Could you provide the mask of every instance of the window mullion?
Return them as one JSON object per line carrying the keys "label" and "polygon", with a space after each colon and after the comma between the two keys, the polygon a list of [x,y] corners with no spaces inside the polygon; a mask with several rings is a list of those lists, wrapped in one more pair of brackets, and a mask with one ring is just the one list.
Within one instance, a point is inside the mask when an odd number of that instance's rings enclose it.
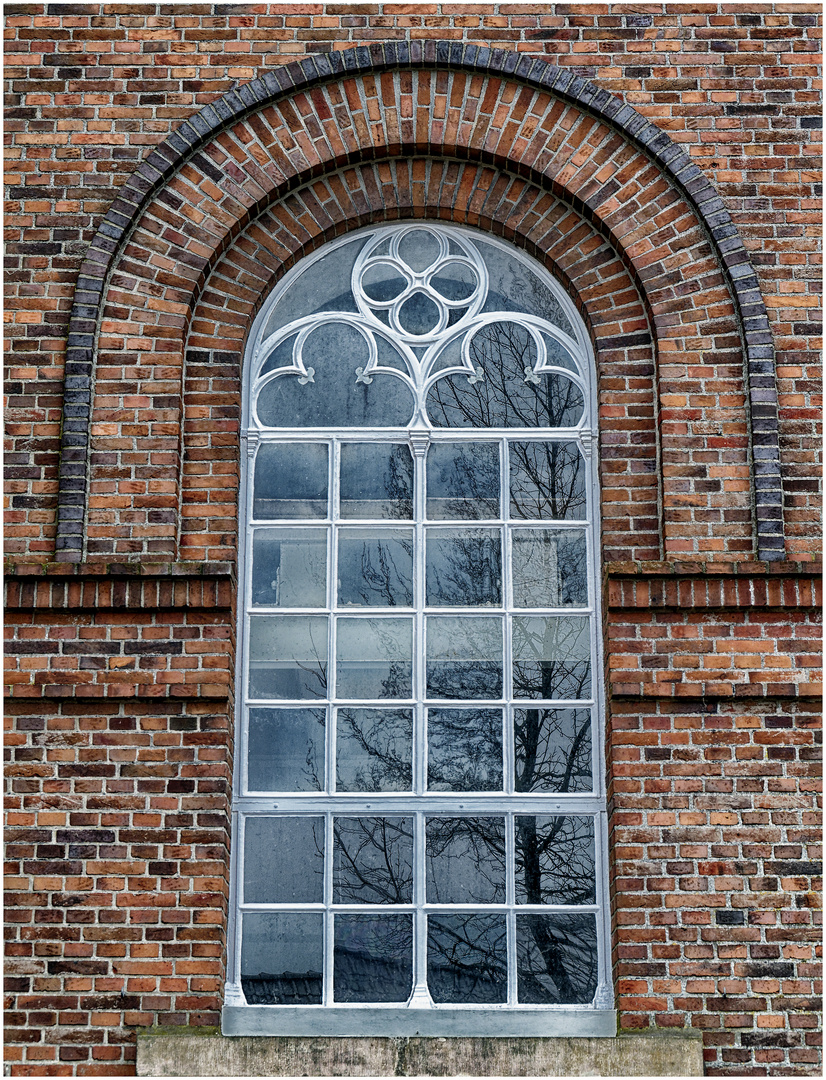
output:
{"label": "window mullion", "polygon": [[329,811],[325,816],[325,854],[324,877],[324,954],[323,994],[322,1000],[324,1005],[330,1005],[333,1001],[334,971],[334,916],[332,911],[333,889],[333,845],[334,841],[333,814]]}
{"label": "window mullion", "polygon": [[515,913],[514,909],[515,899],[515,827],[514,814],[510,811],[506,816],[505,825],[506,847],[506,901],[509,908],[507,916],[507,968],[508,1002],[511,1006],[515,1005],[517,1000]]}
{"label": "window mullion", "polygon": [[[413,791],[421,797],[426,791],[426,727],[424,703],[426,692],[425,615],[425,531],[424,526],[426,491],[425,471],[428,440],[419,438],[411,441],[414,463],[414,603],[415,611],[413,673],[414,687]],[[420,1007],[430,1005],[430,999],[427,987],[427,917],[422,909],[426,899],[425,847],[425,814],[417,811],[414,823],[414,900],[416,907],[414,927],[413,989],[410,1001]]]}

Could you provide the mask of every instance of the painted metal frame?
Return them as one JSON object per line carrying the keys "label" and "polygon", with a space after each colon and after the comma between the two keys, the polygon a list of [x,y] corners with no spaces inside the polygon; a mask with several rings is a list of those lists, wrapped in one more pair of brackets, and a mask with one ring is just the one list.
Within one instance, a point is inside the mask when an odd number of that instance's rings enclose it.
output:
{"label": "painted metal frame", "polygon": [[[299,263],[267,300],[252,329],[245,370],[242,427],[243,445],[239,520],[248,522],[239,551],[239,579],[243,593],[239,613],[236,673],[237,725],[232,815],[231,892],[223,1031],[227,1034],[404,1035],[615,1035],[616,1019],[610,964],[602,655],[598,547],[597,409],[594,361],[586,331],[571,300],[537,263],[492,236],[453,226],[411,222],[362,230],[369,238],[356,261],[351,282],[360,313],[324,313],[303,318],[263,337],[270,312],[299,274],[335,248],[360,235],[352,232]],[[426,517],[425,459],[430,443],[477,441],[500,444],[500,518],[473,520],[472,526],[500,529],[503,573],[502,604],[497,608],[444,608],[439,615],[496,618],[506,621],[521,615],[581,616],[590,618],[592,692],[589,700],[514,701],[511,691],[510,633],[504,632],[503,698],[429,702],[434,707],[499,707],[503,708],[504,793],[426,792],[425,644],[426,624],[424,567],[424,528],[435,528]],[[325,816],[326,848],[330,852],[333,814],[402,814],[415,817],[414,890],[411,905],[336,905],[335,912],[413,912],[416,919],[413,993],[406,1005],[332,1003],[333,930],[331,860],[327,857],[322,905],[257,905],[243,903],[243,828],[247,816],[287,814]],[[247,789],[248,706],[260,703],[247,699],[249,619],[277,614],[329,616],[328,663],[335,695],[335,628],[339,617],[410,618],[414,628],[412,699],[266,701],[267,707],[325,708],[325,793],[263,793]],[[508,1005],[436,1005],[427,994],[425,917],[429,911],[479,910],[479,905],[434,905],[425,903],[424,816],[450,812],[498,814],[505,817],[509,884],[505,905],[484,905],[484,912],[508,914]],[[583,390],[585,406],[579,426],[565,430],[433,428],[424,410],[427,392],[437,378],[465,372],[471,382],[483,377],[470,358],[469,341],[478,328],[503,318],[526,327],[539,354],[533,369],[525,369],[525,381],[538,381],[538,372],[555,371],[574,381]],[[309,383],[316,373],[303,362],[302,347],[311,329],[332,318],[353,325],[370,344],[370,361],[355,372],[357,381],[369,383],[375,377],[403,378],[417,398],[413,421],[405,428],[265,429],[256,418],[255,399],[262,386],[288,372]],[[303,1006],[247,1005],[240,985],[241,915],[249,911],[325,911],[324,1004]],[[596,997],[587,1005],[518,1005],[515,993],[515,915],[555,911],[596,912],[599,964]],[[596,857],[596,904],[575,906],[517,905],[513,893],[515,814],[584,814],[594,818]],[[590,708],[594,791],[590,794],[514,795],[513,708],[525,707]],[[335,793],[335,708],[342,705],[414,709],[414,768],[413,793]],[[448,327],[446,308],[431,335],[409,335],[397,315],[412,291],[434,293],[429,282],[440,266],[415,275],[406,267],[407,290],[388,304],[390,327],[373,314],[378,305],[360,290],[365,272],[378,261],[400,266],[399,245],[409,231],[424,228],[438,237],[440,264],[453,261],[471,266],[480,284],[460,322]],[[589,468],[586,521],[508,521],[508,441],[576,441]],[[336,608],[337,530],[362,526],[405,528],[414,533],[414,605],[409,608]],[[581,608],[513,608],[508,551],[512,529],[586,530],[589,605]],[[258,528],[315,528],[327,533],[327,608],[269,608],[251,604],[252,538]],[[415,462],[413,522],[338,517],[337,466],[341,442],[408,443]],[[252,476],[257,447],[266,442],[328,444],[328,511],[325,519],[254,520]],[[472,241],[477,237],[528,263],[556,298],[576,337],[530,314],[480,313],[488,284],[486,269]],[[547,364],[543,335],[559,339],[576,360],[578,372]],[[408,372],[378,365],[375,336],[388,337],[407,362]],[[293,365],[256,376],[275,347],[294,336]],[[430,370],[446,340],[461,340],[461,366]]]}

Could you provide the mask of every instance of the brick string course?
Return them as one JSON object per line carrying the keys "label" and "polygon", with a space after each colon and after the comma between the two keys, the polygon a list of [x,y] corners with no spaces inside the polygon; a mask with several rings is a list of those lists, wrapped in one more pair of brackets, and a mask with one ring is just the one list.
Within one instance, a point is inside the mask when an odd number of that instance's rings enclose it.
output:
{"label": "brick string course", "polygon": [[[623,1027],[699,1027],[709,1075],[818,1074],[818,645],[818,508],[815,498],[818,281],[818,13],[816,5],[551,5],[539,15],[531,5],[71,5],[7,4],[8,251],[7,594],[7,1059],[14,1075],[113,1075],[134,1073],[134,1031],[151,1024],[215,1025],[220,1012],[227,902],[240,358],[248,322],[285,266],[354,219],[373,220],[381,207],[438,208],[440,216],[502,233],[544,259],[580,301],[599,358],[603,471],[606,638],[615,979]],[[497,162],[419,157],[327,164],[249,215],[248,189],[273,125],[244,122],[215,140],[204,156],[221,181],[211,193],[204,172],[181,171],[145,214],[107,292],[96,398],[87,561],[74,566],[52,562],[66,326],[80,262],[119,186],[180,122],[227,90],[309,52],[427,37],[501,47],[549,59],[629,102],[678,142],[716,185],[749,250],[769,313],[777,360],[788,563],[755,563],[749,510],[743,372],[732,337],[729,296],[709,268],[708,328],[692,330],[697,349],[714,348],[714,373],[670,363],[669,345],[692,337],[671,319],[650,277],[608,218],[588,220],[567,197]],[[583,175],[627,151],[568,113],[570,159]],[[680,206],[664,246],[687,279],[709,257]],[[207,267],[192,273],[185,207],[209,207]],[[324,120],[335,88],[330,85],[293,115],[296,139]],[[379,114],[406,107],[385,82]],[[151,280],[139,251],[169,271]],[[693,378],[693,401],[679,399]]]}

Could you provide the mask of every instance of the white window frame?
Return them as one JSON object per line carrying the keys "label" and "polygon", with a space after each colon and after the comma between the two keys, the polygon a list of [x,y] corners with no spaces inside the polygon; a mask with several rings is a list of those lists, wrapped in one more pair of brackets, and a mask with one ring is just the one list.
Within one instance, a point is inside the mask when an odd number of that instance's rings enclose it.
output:
{"label": "white window frame", "polygon": [[[244,364],[238,558],[239,591],[235,685],[237,716],[234,763],[231,847],[231,885],[227,942],[227,976],[221,1028],[226,1035],[519,1036],[614,1036],[617,1029],[611,971],[604,717],[605,711],[600,600],[599,515],[596,370],[587,331],[572,301],[547,271],[517,248],[483,232],[435,222],[411,221],[359,230],[329,243],[294,267],[271,294],[253,324]],[[596,913],[598,948],[598,983],[594,1001],[585,1005],[434,1005],[423,987],[427,943],[420,930],[424,924],[424,871],[420,852],[414,885],[415,904],[394,906],[392,912],[413,911],[418,923],[413,992],[407,1004],[247,1005],[241,986],[241,924],[243,873],[243,823],[247,816],[298,813],[325,817],[328,854],[332,840],[332,813],[403,814],[417,818],[417,846],[423,846],[425,813],[456,812],[504,815],[512,863],[514,813],[593,815],[596,847],[596,903],[576,910]],[[265,795],[246,791],[248,618],[263,611],[251,604],[251,546],[254,527],[252,481],[256,450],[264,442],[326,443],[330,446],[327,518],[267,521],[269,527],[323,528],[333,535],[337,525],[336,462],[341,442],[407,442],[415,459],[414,522],[415,595],[413,609],[390,608],[385,615],[412,615],[422,649],[413,658],[414,746],[414,793],[322,794],[311,792]],[[425,498],[423,460],[431,442],[497,441],[506,456],[508,441],[561,439],[578,443],[587,466],[587,520],[553,522],[553,528],[587,530],[589,607],[541,609],[541,613],[590,616],[592,698],[587,701],[553,703],[556,708],[591,708],[593,794],[513,794],[513,727],[510,718],[513,707],[531,707],[528,701],[507,701],[511,659],[505,644],[503,693],[505,793],[424,793],[422,714],[424,710],[424,560]],[[558,337],[575,356],[586,401],[582,420],[573,428],[547,430],[516,428],[497,429],[432,427],[419,407],[408,428],[263,428],[251,405],[260,383],[254,374],[272,347],[273,335],[263,336],[272,309],[299,274],[334,249],[362,234],[379,233],[400,239],[409,229],[423,226],[472,244],[474,238],[500,248],[529,266],[555,296],[576,338],[529,315],[508,313],[510,318],[527,326],[541,323],[544,334]],[[331,882],[325,881],[325,905],[268,905],[266,910],[325,910],[325,984],[329,985],[332,968]],[[491,905],[490,912],[507,911],[509,921],[509,999],[514,1002],[514,913],[551,912],[558,908],[517,906],[511,889],[505,905]],[[497,616],[507,620],[534,610],[513,607],[509,585],[503,580],[503,603],[500,609],[445,608],[440,614]],[[278,705],[327,709],[325,763],[328,778],[334,776],[334,699]],[[335,543],[328,542],[328,609],[278,608],[281,614],[330,616],[334,628]],[[499,526],[507,544],[508,499],[499,506],[505,518],[472,521],[475,527]],[[500,483],[507,492],[507,458],[501,461]],[[417,389],[422,403],[428,383],[423,371]],[[394,699],[376,703],[389,709],[410,703]],[[328,665],[335,666],[334,640],[328,644]],[[385,520],[382,527],[410,527],[403,521]],[[295,370],[305,379],[313,376],[299,361]],[[347,518],[346,525],[380,524]],[[382,608],[369,608],[370,617],[382,618]],[[472,376],[472,365],[466,356],[462,370]],[[551,522],[523,521],[531,529]],[[509,563],[502,545],[503,575]],[[358,375],[369,382],[371,366]]]}

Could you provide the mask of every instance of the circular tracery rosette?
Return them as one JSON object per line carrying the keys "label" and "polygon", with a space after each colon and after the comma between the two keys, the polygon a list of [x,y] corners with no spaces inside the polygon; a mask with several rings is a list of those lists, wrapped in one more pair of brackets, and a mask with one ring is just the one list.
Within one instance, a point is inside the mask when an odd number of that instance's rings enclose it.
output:
{"label": "circular tracery rosette", "polygon": [[477,250],[459,234],[449,237],[437,229],[414,226],[409,229],[396,231],[389,237],[380,235],[366,245],[356,261],[352,276],[352,291],[360,312],[367,318],[390,327],[407,345],[427,344],[450,326],[463,323],[477,314],[484,304],[488,289],[487,269]]}

